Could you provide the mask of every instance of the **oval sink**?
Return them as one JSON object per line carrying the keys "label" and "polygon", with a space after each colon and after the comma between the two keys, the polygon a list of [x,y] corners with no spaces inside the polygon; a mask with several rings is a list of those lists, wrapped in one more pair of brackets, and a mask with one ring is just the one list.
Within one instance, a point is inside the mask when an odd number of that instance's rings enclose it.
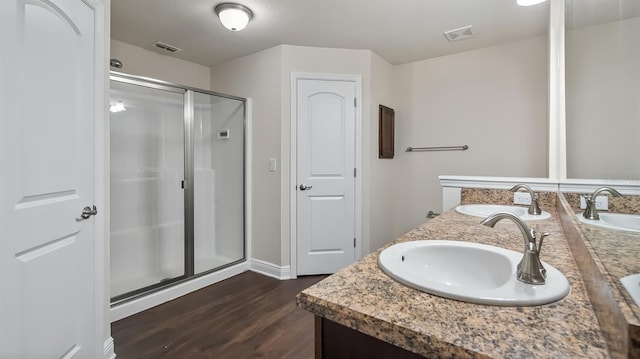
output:
{"label": "oval sink", "polygon": [[640,232],[640,215],[612,213],[598,213],[600,220],[591,220],[584,218],[583,214],[578,214],[577,216],[579,221],[588,224],[613,229],[634,232]]}
{"label": "oval sink", "polygon": [[473,216],[482,217],[487,217],[496,212],[509,212],[519,217],[523,220],[543,220],[551,218],[550,212],[542,211],[541,215],[532,215],[528,213],[528,207],[511,206],[503,205],[481,204],[471,204],[469,205],[461,205],[456,207],[455,210],[460,213]]}
{"label": "oval sink", "polygon": [[547,304],[564,298],[570,291],[569,282],[561,272],[547,263],[542,262],[547,271],[546,285],[531,285],[518,281],[516,277],[517,266],[522,257],[521,253],[493,246],[476,243],[444,240],[419,240],[396,244],[387,248],[381,252],[378,263],[382,270],[391,277],[403,284],[428,293],[451,299],[480,304],[507,306],[529,306]]}
{"label": "oval sink", "polygon": [[632,298],[636,303],[636,304],[640,306],[640,274],[634,274],[632,275],[626,276],[620,279],[621,282]]}

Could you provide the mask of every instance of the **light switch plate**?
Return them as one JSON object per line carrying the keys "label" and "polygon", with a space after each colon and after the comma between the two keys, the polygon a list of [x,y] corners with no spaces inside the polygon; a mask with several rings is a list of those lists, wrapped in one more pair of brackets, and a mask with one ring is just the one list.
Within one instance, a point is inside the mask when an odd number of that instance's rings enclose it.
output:
{"label": "light switch plate", "polygon": [[270,158],[269,161],[269,171],[271,172],[275,172],[277,169],[277,162],[275,158]]}

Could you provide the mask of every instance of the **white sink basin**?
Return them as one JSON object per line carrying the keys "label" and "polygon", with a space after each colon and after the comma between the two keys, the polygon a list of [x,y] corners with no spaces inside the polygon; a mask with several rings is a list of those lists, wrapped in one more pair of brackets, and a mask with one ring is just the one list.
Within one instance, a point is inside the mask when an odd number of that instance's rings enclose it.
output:
{"label": "white sink basin", "polygon": [[634,274],[621,278],[620,280],[625,288],[631,296],[638,306],[640,303],[640,274]]}
{"label": "white sink basin", "polygon": [[419,240],[396,244],[383,250],[379,257],[379,264],[383,271],[396,280],[406,285],[428,293],[451,299],[480,304],[507,306],[529,306],[547,304],[564,298],[570,291],[570,284],[562,273],[547,263],[542,262],[547,271],[546,285],[531,285],[518,281],[516,277],[517,265],[522,257],[521,253],[493,246],[468,242],[441,240]]}
{"label": "white sink basin", "polygon": [[615,213],[604,213],[598,212],[600,220],[591,220],[584,218],[583,214],[578,214],[577,216],[580,221],[587,224],[613,229],[634,232],[640,232],[640,215],[623,214]]}
{"label": "white sink basin", "polygon": [[455,210],[460,213],[473,216],[482,217],[487,217],[496,212],[509,212],[519,217],[523,220],[543,220],[551,218],[550,213],[544,211],[539,215],[532,215],[528,213],[528,207],[484,204],[471,204],[469,205],[461,205],[456,207]]}

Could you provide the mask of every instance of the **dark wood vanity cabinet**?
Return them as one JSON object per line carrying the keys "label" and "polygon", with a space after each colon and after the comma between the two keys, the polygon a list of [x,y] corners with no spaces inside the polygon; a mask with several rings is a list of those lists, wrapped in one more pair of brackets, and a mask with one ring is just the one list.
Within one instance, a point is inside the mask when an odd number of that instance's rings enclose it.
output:
{"label": "dark wood vanity cabinet", "polygon": [[424,357],[357,331],[321,317],[315,316],[315,359],[423,359]]}

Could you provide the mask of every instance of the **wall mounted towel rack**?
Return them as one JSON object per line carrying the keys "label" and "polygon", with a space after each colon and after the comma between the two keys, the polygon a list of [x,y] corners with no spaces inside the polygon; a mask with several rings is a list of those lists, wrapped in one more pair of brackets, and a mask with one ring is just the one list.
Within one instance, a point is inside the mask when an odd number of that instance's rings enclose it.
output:
{"label": "wall mounted towel rack", "polygon": [[459,150],[463,151],[468,149],[470,147],[467,145],[463,145],[461,146],[451,146],[429,147],[408,147],[406,150],[406,152],[431,151],[448,151]]}

